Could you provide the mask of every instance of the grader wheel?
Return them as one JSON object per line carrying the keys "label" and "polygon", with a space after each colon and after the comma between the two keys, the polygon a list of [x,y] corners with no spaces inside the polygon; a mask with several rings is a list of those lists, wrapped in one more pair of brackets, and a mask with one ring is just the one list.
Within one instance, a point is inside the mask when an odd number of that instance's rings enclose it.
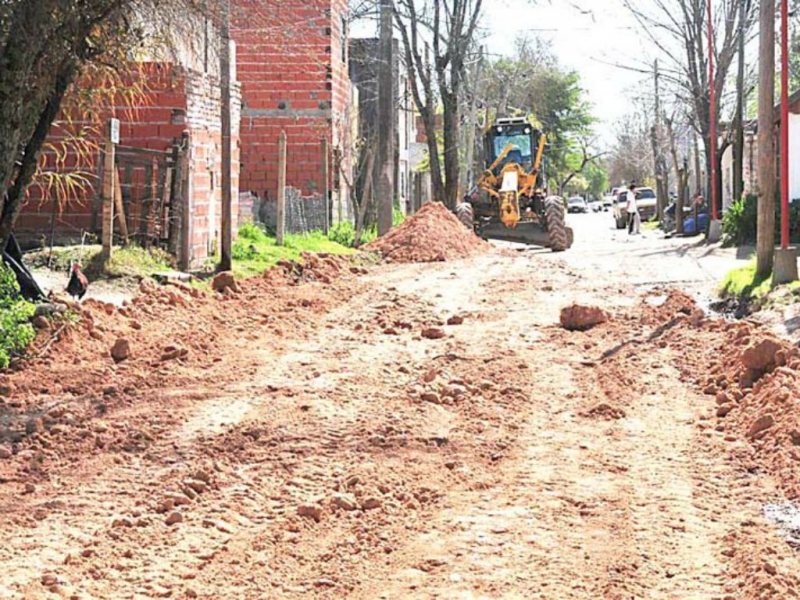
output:
{"label": "grader wheel", "polygon": [[474,231],[474,212],[471,204],[467,202],[463,202],[456,207],[456,215],[459,221],[463,224],[470,230]]}
{"label": "grader wheel", "polygon": [[556,197],[549,197],[545,199],[545,216],[550,245],[552,251],[557,252],[565,251],[571,245],[565,221],[564,207],[560,198]]}

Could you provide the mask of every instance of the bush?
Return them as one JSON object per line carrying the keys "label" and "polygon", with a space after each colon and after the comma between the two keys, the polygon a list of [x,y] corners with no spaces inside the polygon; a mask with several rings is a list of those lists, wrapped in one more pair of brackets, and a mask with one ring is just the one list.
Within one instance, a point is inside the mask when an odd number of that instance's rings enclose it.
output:
{"label": "bush", "polygon": [[754,242],[756,238],[757,216],[757,201],[755,195],[748,195],[744,198],[733,202],[730,208],[723,214],[723,224],[724,244],[729,245],[736,246],[748,244]]}
{"label": "bush", "polygon": [[[355,226],[349,221],[344,221],[333,224],[329,230],[328,239],[341,245],[347,247],[353,247],[355,239]],[[361,243],[365,244],[377,238],[377,227],[373,226],[362,232]]]}
{"label": "bush", "polygon": [[7,368],[12,356],[25,350],[35,337],[35,332],[29,321],[35,311],[35,306],[23,299],[14,273],[4,265],[0,264],[0,368]]}
{"label": "bush", "polygon": [[[723,216],[723,232],[725,245],[739,245],[752,244],[756,242],[757,228],[757,197],[751,193],[741,200],[735,201]],[[789,228],[790,242],[795,243],[800,242],[800,201],[794,200],[789,204]],[[780,240],[781,214],[780,199],[776,196],[775,213],[775,229],[776,243]]]}

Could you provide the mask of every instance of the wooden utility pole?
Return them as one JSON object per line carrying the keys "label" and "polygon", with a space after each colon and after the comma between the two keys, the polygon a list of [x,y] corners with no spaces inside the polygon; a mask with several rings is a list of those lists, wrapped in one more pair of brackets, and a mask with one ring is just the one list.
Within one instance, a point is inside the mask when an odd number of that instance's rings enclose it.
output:
{"label": "wooden utility pole", "polygon": [[[223,5],[223,12],[221,28],[220,61],[221,113],[221,163],[222,210],[221,215],[221,253],[220,270],[225,271],[232,269],[232,181],[231,116],[231,97],[230,93],[231,81],[230,46],[230,0],[224,0]],[[212,231],[216,224],[212,223],[208,225]]]}
{"label": "wooden utility pole", "polygon": [[276,245],[280,246],[284,245],[285,221],[286,178],[287,154],[287,137],[285,131],[281,131],[279,139],[278,174],[277,212],[276,219]]}
{"label": "wooden utility pole", "polygon": [[379,179],[377,189],[378,236],[382,236],[389,232],[392,226],[392,212],[394,196],[394,153],[395,125],[394,104],[393,41],[392,34],[393,0],[381,0],[380,27],[380,55],[378,65],[378,151],[377,155]]}
{"label": "wooden utility pole", "polygon": [[757,224],[757,276],[766,277],[771,273],[773,265],[775,234],[775,178],[776,174],[774,114],[775,70],[775,0],[761,0],[760,6],[759,69],[758,138],[758,201]]}
{"label": "wooden utility pole", "polygon": [[662,220],[668,194],[668,189],[667,176],[661,150],[660,113],[659,70],[658,61],[654,60],[654,81],[655,103],[654,123],[651,133],[651,142],[653,150],[654,166],[654,170],[656,178],[657,208],[658,221]]}

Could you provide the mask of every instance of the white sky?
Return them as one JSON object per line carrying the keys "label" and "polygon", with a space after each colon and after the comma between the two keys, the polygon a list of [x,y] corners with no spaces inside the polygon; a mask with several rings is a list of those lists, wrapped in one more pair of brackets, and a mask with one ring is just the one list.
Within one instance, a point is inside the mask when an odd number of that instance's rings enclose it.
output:
{"label": "white sky", "polygon": [[[633,110],[630,101],[626,101],[624,89],[631,90],[630,97],[652,89],[652,75],[630,71],[618,65],[642,68],[651,63],[655,53],[650,51],[650,45],[638,31],[637,23],[620,0],[484,0],[484,27],[488,36],[483,43],[491,55],[513,55],[516,36],[528,32],[534,32],[552,44],[554,53],[563,67],[577,70],[594,114],[599,121],[596,130],[602,142],[609,144],[614,141],[613,126],[620,117]],[[376,35],[376,22],[362,22],[354,27],[352,33],[355,37]]]}

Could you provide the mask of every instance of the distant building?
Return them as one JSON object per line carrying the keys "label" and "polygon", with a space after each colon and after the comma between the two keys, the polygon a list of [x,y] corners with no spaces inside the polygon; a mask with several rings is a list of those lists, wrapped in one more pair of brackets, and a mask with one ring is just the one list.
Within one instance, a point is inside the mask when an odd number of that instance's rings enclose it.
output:
{"label": "distant building", "polygon": [[[394,39],[394,96],[396,109],[393,113],[391,126],[395,137],[395,200],[399,200],[401,208],[405,213],[409,212],[412,191],[411,180],[411,146],[417,136],[415,114],[408,73],[401,58],[401,51],[399,41]],[[359,95],[359,109],[358,113],[360,138],[365,141],[374,140],[378,129],[387,125],[379,122],[377,105],[378,99],[377,58],[379,54],[379,39],[375,38],[350,39],[350,79],[357,88]]]}

